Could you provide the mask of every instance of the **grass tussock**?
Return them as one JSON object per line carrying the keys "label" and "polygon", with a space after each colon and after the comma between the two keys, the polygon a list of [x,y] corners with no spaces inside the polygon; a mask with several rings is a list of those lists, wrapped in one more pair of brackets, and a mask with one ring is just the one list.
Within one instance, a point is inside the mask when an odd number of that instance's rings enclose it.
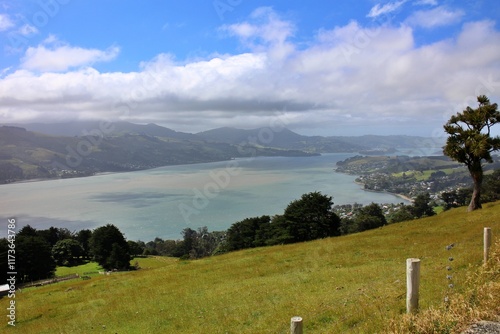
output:
{"label": "grass tussock", "polygon": [[417,334],[452,333],[460,333],[467,329],[470,325],[481,320],[500,321],[500,242],[498,241],[492,246],[491,255],[487,264],[476,268],[471,268],[467,273],[467,277],[464,285],[466,289],[461,293],[450,294],[448,303],[444,303],[439,307],[431,307],[416,314],[410,315],[405,315],[401,318],[395,319],[390,322],[387,333],[413,333]]}

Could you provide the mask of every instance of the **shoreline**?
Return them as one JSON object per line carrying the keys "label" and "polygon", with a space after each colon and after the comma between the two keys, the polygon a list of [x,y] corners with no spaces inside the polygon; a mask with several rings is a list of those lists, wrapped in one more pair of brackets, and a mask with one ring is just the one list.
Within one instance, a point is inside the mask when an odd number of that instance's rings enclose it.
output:
{"label": "shoreline", "polygon": [[230,159],[228,160],[220,160],[204,162],[199,162],[180,164],[175,164],[160,166],[141,169],[128,170],[116,171],[112,171],[96,172],[90,175],[85,175],[70,177],[64,177],[42,178],[37,178],[21,180],[16,181],[7,183],[1,183],[0,186],[5,185],[25,183],[38,182],[46,181],[65,180],[70,179],[83,178],[97,176],[109,175],[113,174],[126,173],[141,171],[152,170],[154,169],[175,166],[190,165],[197,164],[201,164],[217,162],[231,161],[235,159]]}
{"label": "shoreline", "polygon": [[361,182],[355,181],[353,182],[361,186],[362,186],[362,190],[370,192],[379,193],[384,193],[393,195],[401,198],[411,203],[413,203],[413,199],[405,195],[397,193],[395,193],[387,191],[378,191],[364,188],[365,184]]}

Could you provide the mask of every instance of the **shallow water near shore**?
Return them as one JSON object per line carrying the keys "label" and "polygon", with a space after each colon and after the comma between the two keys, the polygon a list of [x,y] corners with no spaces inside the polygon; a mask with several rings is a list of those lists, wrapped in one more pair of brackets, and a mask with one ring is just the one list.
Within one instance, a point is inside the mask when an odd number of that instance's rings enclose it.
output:
{"label": "shallow water near shore", "polygon": [[28,224],[38,229],[45,229],[51,226],[65,227],[74,232],[86,228],[92,229],[110,223],[115,224],[125,235],[126,239],[148,241],[158,237],[165,239],[180,239],[182,229],[207,226],[210,231],[225,230],[232,224],[245,218],[266,215],[282,214],[287,205],[305,193],[317,191],[333,197],[334,204],[363,203],[399,203],[408,201],[392,194],[362,191],[361,186],[355,183],[355,176],[335,172],[336,163],[356,154],[336,153],[313,157],[260,157],[202,164],[171,166],[134,172],[97,175],[90,177],[9,184],[0,186],[1,220],[0,238],[6,236],[8,218],[16,218],[18,228]]}

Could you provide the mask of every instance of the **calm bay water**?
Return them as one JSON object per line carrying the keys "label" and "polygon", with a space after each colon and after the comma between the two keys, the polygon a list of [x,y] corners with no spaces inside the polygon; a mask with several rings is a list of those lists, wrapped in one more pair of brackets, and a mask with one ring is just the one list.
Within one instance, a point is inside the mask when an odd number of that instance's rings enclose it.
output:
{"label": "calm bay water", "polygon": [[334,172],[335,163],[350,157],[354,154],[326,154],[321,156],[304,158],[290,157],[262,157],[193,165],[172,166],[143,171],[100,175],[91,177],[0,185],[1,224],[0,237],[6,237],[8,218],[15,217],[19,227],[29,224],[38,229],[44,229],[51,226],[62,227],[75,231],[85,228],[91,229],[110,223],[115,224],[125,235],[127,239],[148,241],[158,237],[166,239],[181,239],[180,232],[187,227],[194,229],[206,225],[210,231],[227,229],[233,223],[245,218],[266,215],[282,214],[287,205],[305,193],[317,191],[333,197],[334,204],[363,203],[399,203],[405,200],[390,194],[363,191],[354,181],[355,177]]}

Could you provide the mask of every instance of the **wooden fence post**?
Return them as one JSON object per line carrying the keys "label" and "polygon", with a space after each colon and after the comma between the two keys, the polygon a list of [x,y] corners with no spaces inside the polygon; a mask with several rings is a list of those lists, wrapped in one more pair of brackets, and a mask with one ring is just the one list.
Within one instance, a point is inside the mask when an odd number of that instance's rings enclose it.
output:
{"label": "wooden fence post", "polygon": [[303,334],[303,319],[300,317],[296,316],[291,318],[291,334]]}
{"label": "wooden fence post", "polygon": [[419,294],[420,272],[420,259],[410,258],[407,261],[407,302],[406,300],[407,313],[417,313],[419,305]]}
{"label": "wooden fence post", "polygon": [[486,265],[487,262],[489,258],[489,250],[491,246],[492,238],[492,233],[491,228],[487,227],[485,227],[484,230],[484,264]]}

